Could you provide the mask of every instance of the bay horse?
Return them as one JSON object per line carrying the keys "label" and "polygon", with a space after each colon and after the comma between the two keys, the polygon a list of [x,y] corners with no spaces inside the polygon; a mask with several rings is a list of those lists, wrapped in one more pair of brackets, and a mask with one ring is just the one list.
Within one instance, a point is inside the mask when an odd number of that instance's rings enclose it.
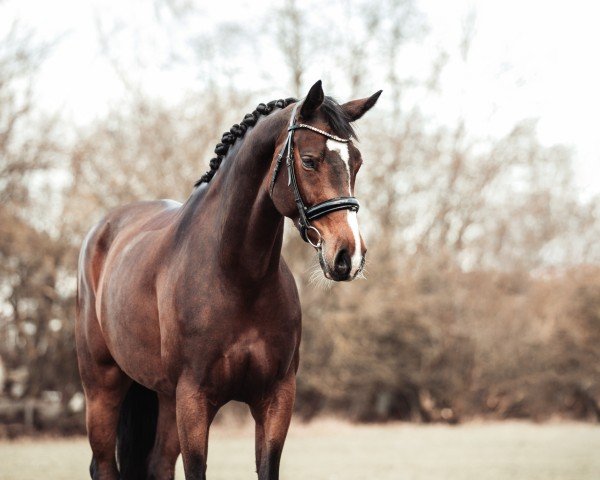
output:
{"label": "bay horse", "polygon": [[232,400],[248,403],[255,422],[255,460],[259,480],[277,480],[281,453],[292,415],[301,332],[301,309],[294,279],[281,255],[284,217],[291,218],[305,240],[316,249],[325,277],[337,281],[353,280],[363,267],[366,249],[357,226],[358,201],[352,196],[356,175],[362,162],[351,123],[375,105],[380,93],[341,105],[324,95],[320,80],[312,87],[303,101],[288,99],[261,104],[223,136],[209,170],[198,182],[185,204],[167,200],[134,203],[115,209],[89,231],[81,248],[78,271],[76,342],[79,368],[86,399],[86,425],[93,455],[89,473],[94,480],[173,479],[176,460],[182,453],[186,479],[205,479],[209,426],[220,407]]}

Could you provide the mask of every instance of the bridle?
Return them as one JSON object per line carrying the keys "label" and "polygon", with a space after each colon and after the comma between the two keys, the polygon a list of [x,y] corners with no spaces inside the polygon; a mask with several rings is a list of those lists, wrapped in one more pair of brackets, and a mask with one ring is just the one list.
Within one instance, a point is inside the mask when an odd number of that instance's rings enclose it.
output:
{"label": "bridle", "polygon": [[[272,197],[276,178],[281,166],[284,154],[287,150],[286,164],[288,171],[288,185],[292,190],[299,215],[297,227],[303,240],[318,250],[322,245],[322,236],[318,229],[310,224],[311,221],[338,210],[349,210],[357,212],[360,206],[358,200],[354,197],[338,197],[327,200],[308,207],[304,203],[301,196],[296,178],[293,155],[293,135],[295,130],[302,129],[307,129],[338,142],[348,143],[351,139],[344,139],[307,124],[295,123],[297,111],[301,101],[294,106],[290,119],[287,138],[285,143],[277,157],[270,186],[270,192]],[[313,231],[317,237],[316,243],[308,235],[309,231]]]}

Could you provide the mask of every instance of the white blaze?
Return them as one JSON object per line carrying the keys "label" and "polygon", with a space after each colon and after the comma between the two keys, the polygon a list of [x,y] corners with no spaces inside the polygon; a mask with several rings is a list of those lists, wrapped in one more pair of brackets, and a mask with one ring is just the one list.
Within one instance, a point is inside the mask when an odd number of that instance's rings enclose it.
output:
{"label": "white blaze", "polygon": [[[354,249],[352,252],[351,263],[352,261],[351,275],[354,275],[360,266],[362,258],[361,251],[360,235],[357,217],[357,213],[353,211],[347,210],[347,220],[354,237]],[[348,196],[352,196],[351,179],[351,175],[349,161],[349,153],[348,144],[344,142],[338,142],[332,139],[328,139],[326,143],[327,148],[331,151],[337,152],[345,164],[348,175]]]}
{"label": "white blaze", "polygon": [[352,267],[351,271],[351,275],[354,275],[357,271],[361,264],[362,259],[360,239],[359,228],[357,218],[357,213],[354,211],[347,210],[348,221],[349,225],[352,230],[354,238],[354,244],[355,248],[351,258]]}

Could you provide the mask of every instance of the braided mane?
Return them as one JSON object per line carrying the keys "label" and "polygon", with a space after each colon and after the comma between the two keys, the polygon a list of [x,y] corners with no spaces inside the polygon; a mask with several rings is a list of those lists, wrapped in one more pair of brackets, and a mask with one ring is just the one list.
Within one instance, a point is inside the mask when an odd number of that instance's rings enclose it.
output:
{"label": "braided mane", "polygon": [[[255,125],[261,115],[268,115],[276,108],[282,109],[293,103],[297,102],[297,99],[291,97],[286,99],[272,100],[266,104],[260,103],[253,112],[246,114],[240,124],[234,124],[229,131],[223,133],[220,143],[217,144],[214,150],[216,156],[209,161],[210,169],[193,185],[196,187],[211,180],[220,166],[229,149],[235,142],[238,138],[242,138],[245,134],[248,128]],[[326,96],[321,107],[323,112],[327,118],[330,125],[336,134],[346,138],[357,137],[345,113],[341,107],[333,98]]]}
{"label": "braided mane", "polygon": [[248,128],[255,125],[261,115],[268,115],[276,108],[282,109],[298,100],[290,97],[286,99],[272,100],[266,104],[260,103],[253,112],[246,114],[240,124],[234,124],[230,130],[222,134],[221,142],[217,144],[214,150],[216,156],[209,161],[210,169],[193,185],[196,187],[203,183],[208,183],[213,177],[220,166],[222,161],[229,149],[235,142],[238,138],[242,138],[245,134]]}

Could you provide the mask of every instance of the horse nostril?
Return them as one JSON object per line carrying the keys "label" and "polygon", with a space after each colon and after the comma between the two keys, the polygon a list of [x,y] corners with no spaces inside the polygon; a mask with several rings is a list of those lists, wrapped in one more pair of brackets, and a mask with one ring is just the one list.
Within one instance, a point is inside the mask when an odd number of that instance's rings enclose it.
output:
{"label": "horse nostril", "polygon": [[343,278],[348,276],[351,270],[351,257],[346,249],[341,249],[336,256],[334,264],[335,273],[338,277]]}

